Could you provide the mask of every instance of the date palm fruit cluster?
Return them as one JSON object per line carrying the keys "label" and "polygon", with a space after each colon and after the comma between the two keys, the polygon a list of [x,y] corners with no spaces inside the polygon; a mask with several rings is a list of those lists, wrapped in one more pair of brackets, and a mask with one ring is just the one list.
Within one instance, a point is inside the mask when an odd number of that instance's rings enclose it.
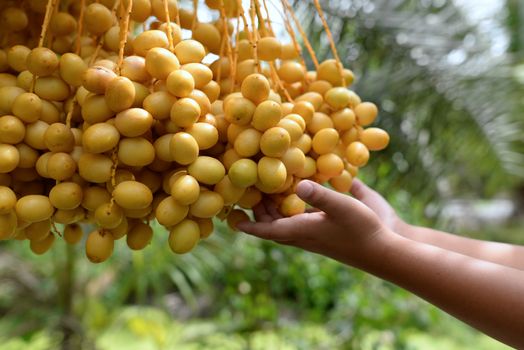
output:
{"label": "date palm fruit cluster", "polygon": [[86,255],[91,262],[102,262],[111,256],[116,240],[124,239],[131,250],[145,249],[154,233],[149,223],[155,219],[169,231],[168,242],[174,253],[186,253],[213,232],[213,217],[225,218],[233,230],[237,222],[249,218],[245,212],[265,198],[275,201],[284,216],[304,213],[305,205],[293,191],[301,178],[329,184],[338,191],[347,192],[359,168],[368,162],[369,152],[384,149],[390,140],[387,132],[370,126],[377,116],[377,106],[363,101],[349,87],[353,80],[353,73],[333,58],[317,64],[314,70],[307,71],[297,40],[283,45],[273,34],[271,24],[262,13],[261,1],[253,1],[250,9],[243,9],[239,0],[205,0],[206,5],[219,18],[211,23],[199,22],[197,9],[179,8],[176,0],[24,0],[0,2],[0,239],[28,240],[32,251],[40,255],[49,250],[58,235],[72,245],[83,240],[83,227],[92,227],[85,240]]}

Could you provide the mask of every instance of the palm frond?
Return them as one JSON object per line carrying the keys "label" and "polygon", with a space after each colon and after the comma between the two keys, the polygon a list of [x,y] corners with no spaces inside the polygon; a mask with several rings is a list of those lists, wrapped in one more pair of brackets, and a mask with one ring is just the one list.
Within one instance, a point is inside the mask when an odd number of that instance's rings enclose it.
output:
{"label": "palm frond", "polygon": [[[382,162],[393,162],[396,175],[384,182],[388,187],[394,181],[411,193],[428,192],[426,199],[444,198],[451,195],[473,193],[492,194],[524,179],[523,125],[521,116],[524,110],[520,102],[524,89],[515,79],[510,55],[494,50],[496,37],[489,36],[475,23],[471,23],[462,10],[449,0],[438,7],[431,7],[418,1],[402,0],[392,1],[376,0],[365,2],[323,2],[323,8],[329,17],[329,22],[345,65],[355,70],[358,81],[354,88],[364,99],[373,101],[382,106],[379,125],[392,134],[392,141],[388,150],[372,161],[366,173],[376,174]],[[296,1],[295,7],[308,26],[309,34],[320,60],[331,56],[326,38],[312,3]]]}

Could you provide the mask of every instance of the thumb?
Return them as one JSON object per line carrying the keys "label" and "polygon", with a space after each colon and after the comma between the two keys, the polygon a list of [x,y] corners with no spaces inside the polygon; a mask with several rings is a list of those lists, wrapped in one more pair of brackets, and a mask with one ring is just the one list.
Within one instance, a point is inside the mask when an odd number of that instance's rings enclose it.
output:
{"label": "thumb", "polygon": [[338,215],[347,215],[348,206],[353,200],[351,197],[338,193],[312,181],[304,180],[298,184],[296,192],[298,196],[312,206],[321,210],[328,214],[335,216]]}

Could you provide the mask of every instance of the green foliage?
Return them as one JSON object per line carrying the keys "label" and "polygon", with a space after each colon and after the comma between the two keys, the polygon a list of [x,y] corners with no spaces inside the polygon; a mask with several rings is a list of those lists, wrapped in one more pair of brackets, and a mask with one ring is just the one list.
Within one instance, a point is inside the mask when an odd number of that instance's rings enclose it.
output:
{"label": "green foliage", "polygon": [[121,310],[113,323],[97,335],[97,346],[101,349],[127,349],[180,349],[185,350],[208,349],[265,349],[299,349],[303,348],[334,349],[335,343],[332,335],[320,326],[309,324],[299,327],[295,325],[285,325],[277,331],[257,331],[245,336],[238,334],[232,336],[220,322],[191,321],[187,322],[172,321],[166,313],[157,309],[133,307]]}
{"label": "green foliage", "polygon": [[[181,294],[187,304],[189,309],[195,311],[198,305],[196,295],[210,292],[212,275],[223,274],[226,268],[224,264],[230,253],[226,248],[234,237],[230,234],[226,235],[217,235],[202,243],[190,254],[179,256],[172,253],[167,245],[167,232],[155,225],[155,236],[149,248],[139,252],[130,252],[124,239],[116,242],[114,255],[105,263],[98,265],[91,264],[85,257],[83,242],[73,247],[68,246],[62,239],[57,240],[50,253],[38,257],[30,251],[28,242],[0,242],[0,315],[9,315],[11,328],[8,333],[14,336],[31,334],[43,328],[60,329],[64,318],[74,315],[82,315],[83,322],[92,330],[102,329],[111,322],[111,311],[115,306],[130,303],[161,303],[164,296],[175,291]],[[70,285],[64,282],[66,278],[71,278]],[[18,298],[23,299],[24,303],[15,302]],[[70,306],[67,299],[71,297]]]}
{"label": "green foliage", "polygon": [[[46,350],[51,349],[58,348],[60,344],[60,337],[56,335],[55,336],[51,335],[45,330],[34,334],[32,336],[24,338],[20,337],[16,338],[7,339],[0,337],[0,341],[2,345],[2,350]],[[0,321],[0,330],[2,330],[2,324]]]}

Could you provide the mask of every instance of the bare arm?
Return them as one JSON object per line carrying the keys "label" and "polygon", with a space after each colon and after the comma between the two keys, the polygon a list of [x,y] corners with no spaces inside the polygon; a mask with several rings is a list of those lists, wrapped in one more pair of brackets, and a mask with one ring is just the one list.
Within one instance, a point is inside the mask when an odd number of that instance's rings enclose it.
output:
{"label": "bare arm", "polygon": [[389,204],[381,195],[364,184],[360,180],[355,180],[352,190],[352,194],[376,213],[391,230],[409,239],[439,247],[448,250],[453,251],[479,259],[519,269],[524,271],[524,246],[515,245],[478,240],[460,236],[437,230],[411,225],[406,223],[398,217],[394,210]]}
{"label": "bare arm", "polygon": [[497,339],[509,345],[519,348],[524,348],[524,271],[480,260],[434,246],[407,239],[397,235],[390,238],[383,262],[376,270],[370,269],[368,272],[394,283],[414,293],[461,320]]}
{"label": "bare arm", "polygon": [[398,229],[398,233],[407,238],[453,251],[479,259],[522,270],[524,271],[524,247],[520,246],[503,243],[483,241],[459,236],[444,232],[428,228],[420,227],[402,223]]}
{"label": "bare arm", "polygon": [[257,207],[255,213],[258,223],[243,222],[238,224],[239,229],[259,237],[298,247],[327,256],[392,282],[416,294],[487,334],[515,347],[524,348],[524,271],[477,259],[431,245],[415,241],[396,234],[384,225],[374,212],[357,200],[329,190],[311,182],[304,181],[297,187],[299,196],[322,211],[298,215],[291,218],[282,218],[276,211],[274,204],[266,203]]}

